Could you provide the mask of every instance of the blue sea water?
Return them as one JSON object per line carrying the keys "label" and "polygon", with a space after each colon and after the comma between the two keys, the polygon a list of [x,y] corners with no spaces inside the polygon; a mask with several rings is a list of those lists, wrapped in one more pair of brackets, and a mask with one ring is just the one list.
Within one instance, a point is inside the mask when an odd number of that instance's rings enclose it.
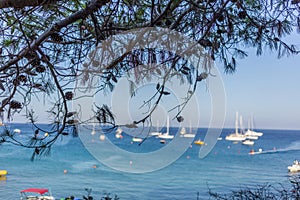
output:
{"label": "blue sea water", "polygon": [[[34,162],[30,161],[32,150],[4,143],[0,147],[0,168],[8,171],[7,179],[0,182],[0,199],[20,199],[20,190],[32,187],[41,187],[50,189],[53,196],[58,199],[72,195],[79,198],[87,194],[85,188],[92,188],[91,195],[99,199],[105,193],[110,193],[112,197],[116,194],[121,200],[136,199],[190,199],[196,200],[198,194],[200,199],[209,199],[208,189],[223,194],[246,187],[255,188],[259,185],[271,184],[280,187],[279,183],[289,188],[289,178],[296,174],[290,174],[287,170],[287,166],[291,164],[294,159],[300,159],[300,131],[284,130],[260,130],[265,134],[252,146],[246,146],[239,143],[235,144],[224,139],[227,134],[231,133],[234,129],[224,129],[221,134],[222,140],[218,141],[210,153],[203,160],[198,157],[200,146],[192,145],[173,163],[159,170],[146,173],[127,173],[112,169],[106,166],[93,157],[85,147],[79,137],[65,136],[59,139],[52,149],[51,156],[38,158]],[[117,139],[112,135],[106,135],[124,149],[140,153],[157,150],[169,144],[160,144],[159,139],[153,138],[148,139],[141,145],[131,142],[131,137],[123,133],[123,139]],[[22,130],[20,137],[26,138],[33,133],[33,129],[30,125],[22,124],[15,124],[10,127]],[[260,148],[272,151],[275,147],[277,151],[255,155],[248,154],[251,149],[257,150]],[[199,128],[195,139],[204,138],[205,129]],[[170,133],[175,130],[171,128]]]}

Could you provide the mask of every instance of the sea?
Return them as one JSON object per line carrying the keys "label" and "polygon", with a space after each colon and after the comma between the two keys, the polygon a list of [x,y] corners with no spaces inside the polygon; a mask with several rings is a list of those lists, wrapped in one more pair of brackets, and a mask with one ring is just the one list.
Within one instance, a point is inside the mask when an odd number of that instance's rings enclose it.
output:
{"label": "sea", "polygon": [[[132,142],[132,135],[123,131],[122,138],[116,138],[114,131],[105,135],[105,139],[122,151],[111,150],[107,147],[101,149],[101,140],[91,140],[100,150],[95,152],[91,150],[89,145],[81,136],[75,137],[71,135],[60,136],[57,141],[52,147],[50,155],[38,157],[33,161],[31,161],[33,150],[6,143],[0,145],[0,170],[8,170],[6,180],[0,180],[0,200],[6,200],[20,199],[20,191],[27,188],[47,188],[56,199],[62,199],[69,196],[73,196],[78,199],[83,199],[83,195],[88,195],[87,190],[91,191],[90,195],[99,200],[106,195],[113,197],[117,196],[121,200],[146,200],[151,199],[166,200],[183,199],[187,200],[212,199],[208,191],[225,194],[245,188],[255,188],[259,186],[270,185],[280,188],[291,188],[290,179],[300,174],[288,172],[287,167],[292,164],[295,159],[300,159],[300,130],[257,130],[264,133],[252,146],[235,143],[225,140],[225,136],[232,133],[235,129],[223,129],[219,138],[206,156],[199,158],[199,152],[203,146],[195,145],[192,140],[204,139],[207,128],[193,128],[194,133],[198,133],[195,137],[185,142],[186,148],[179,147],[181,152],[176,151],[177,144],[172,144],[172,140],[166,139],[166,143],[161,143],[160,139],[151,136],[142,142]],[[20,129],[22,133],[17,133],[16,137],[24,141],[33,136],[35,128],[28,124],[11,124],[7,127],[11,130]],[[179,134],[177,127],[171,127],[169,131],[170,135]],[[256,151],[260,148],[264,151],[260,154],[252,155],[248,154],[252,149]],[[123,160],[119,165],[113,165],[111,160]],[[141,155],[141,161],[133,160]],[[135,168],[137,162],[142,162]],[[178,137],[180,141],[185,139]]]}

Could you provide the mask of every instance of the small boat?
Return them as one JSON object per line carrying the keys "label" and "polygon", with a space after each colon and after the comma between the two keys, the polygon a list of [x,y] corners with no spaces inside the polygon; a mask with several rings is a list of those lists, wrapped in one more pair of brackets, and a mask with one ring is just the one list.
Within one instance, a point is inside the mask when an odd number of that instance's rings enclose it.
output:
{"label": "small boat", "polygon": [[204,145],[204,141],[203,141],[199,139],[195,141],[194,140],[194,144],[199,145]]}
{"label": "small boat", "polygon": [[250,140],[246,139],[248,140],[243,141],[242,144],[247,145],[254,145],[254,141]]}
{"label": "small boat", "polygon": [[142,142],[144,140],[142,138],[134,137],[132,138],[132,142]]}
{"label": "small boat", "polygon": [[6,176],[8,172],[6,171],[8,170],[0,170],[0,181],[5,181],[6,180]]}
{"label": "small boat", "polygon": [[188,138],[194,138],[195,136],[196,135],[191,133],[187,133],[183,135],[183,137]]}
{"label": "small boat", "polygon": [[291,172],[300,172],[300,164],[298,160],[294,160],[293,165],[287,167],[290,173]]}
{"label": "small boat", "polygon": [[6,171],[8,170],[0,170],[0,177],[5,176],[6,176],[8,172]]}
{"label": "small boat", "polygon": [[13,130],[14,133],[21,133],[21,130],[16,128],[16,129]]}
{"label": "small boat", "polygon": [[55,200],[55,198],[50,194],[48,189],[40,188],[27,188],[29,189],[22,190],[20,191],[21,195],[21,196],[20,200]]}
{"label": "small boat", "polygon": [[251,149],[249,153],[251,155],[259,154],[263,153],[263,150],[260,148],[257,153],[256,151],[255,153],[254,149]]}
{"label": "small boat", "polygon": [[163,139],[161,140],[160,141],[161,144],[165,144],[166,142],[167,141]]}

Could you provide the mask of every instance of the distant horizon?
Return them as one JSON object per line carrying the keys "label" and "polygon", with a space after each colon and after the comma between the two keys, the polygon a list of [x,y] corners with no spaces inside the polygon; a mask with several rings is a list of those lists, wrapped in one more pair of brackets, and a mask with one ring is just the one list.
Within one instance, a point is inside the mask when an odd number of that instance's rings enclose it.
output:
{"label": "distant horizon", "polygon": [[[272,128],[269,127],[265,128],[255,128],[252,130],[276,130],[293,131],[300,131],[300,129],[296,129],[278,128]],[[190,128],[207,129],[228,129],[235,130],[235,127],[231,127],[227,126],[222,128],[216,127],[207,127],[201,126],[199,127],[193,126]],[[7,125],[15,125],[19,124],[24,125],[29,125],[32,123],[28,122],[8,122],[4,123],[4,126]],[[51,123],[40,122],[42,123],[37,123],[35,124],[44,125],[51,125]],[[170,128],[180,128],[183,126],[177,126],[171,125]],[[160,128],[166,128],[166,126],[160,126]],[[244,130],[247,130],[249,128],[244,128]],[[101,125],[104,126],[111,126],[109,125]],[[121,127],[122,129],[122,126],[126,126],[125,125],[121,125]],[[185,126],[186,129],[189,126]],[[151,127],[155,127],[154,125]],[[137,128],[141,128],[143,127],[139,127]],[[150,126],[145,126],[148,127]]]}

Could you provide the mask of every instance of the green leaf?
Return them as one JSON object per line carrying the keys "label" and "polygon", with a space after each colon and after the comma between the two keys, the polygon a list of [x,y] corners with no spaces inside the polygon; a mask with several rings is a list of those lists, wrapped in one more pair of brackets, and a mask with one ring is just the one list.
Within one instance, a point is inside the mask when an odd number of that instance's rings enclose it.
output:
{"label": "green leaf", "polygon": [[13,40],[8,39],[3,41],[3,45],[6,47],[9,47],[13,42]]}

